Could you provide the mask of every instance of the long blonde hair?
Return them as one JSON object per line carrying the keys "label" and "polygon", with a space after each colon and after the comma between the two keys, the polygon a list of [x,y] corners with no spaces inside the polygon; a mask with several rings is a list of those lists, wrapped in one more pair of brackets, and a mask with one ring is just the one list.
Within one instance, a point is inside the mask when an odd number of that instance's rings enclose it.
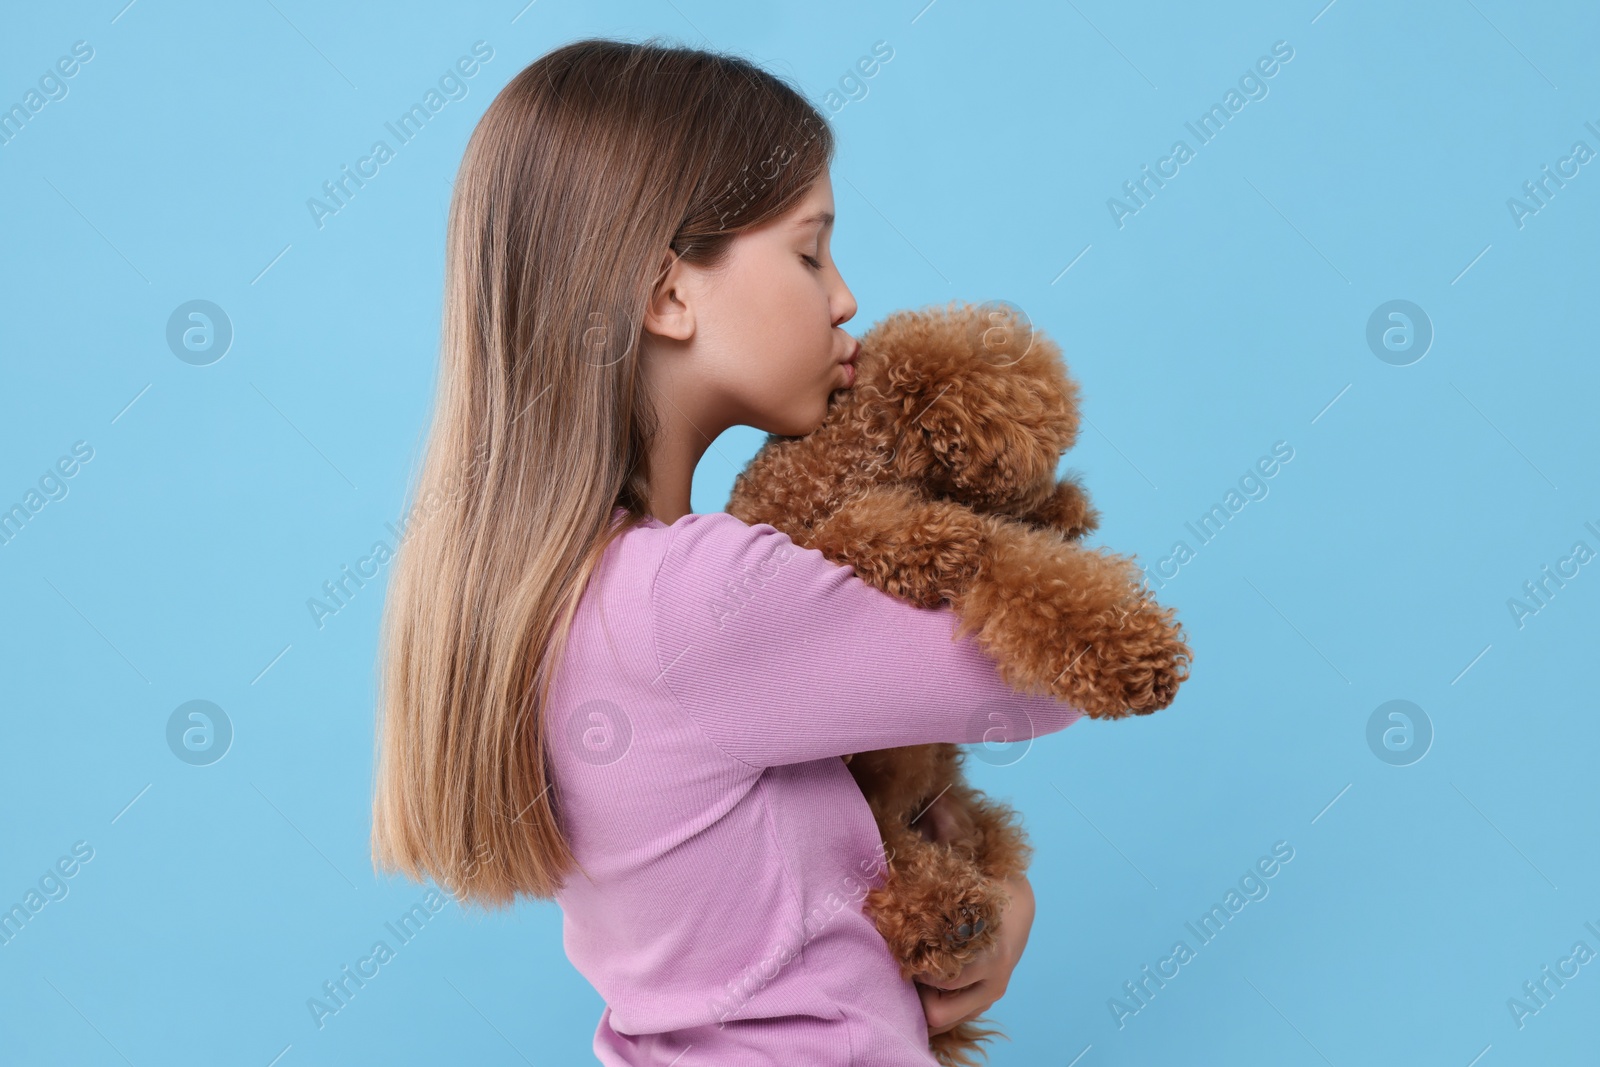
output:
{"label": "long blonde hair", "polygon": [[[551,899],[576,861],[562,830],[543,711],[576,607],[592,570],[612,538],[649,516],[649,447],[657,422],[639,365],[644,308],[669,253],[712,270],[722,263],[732,236],[789,210],[831,163],[835,142],[824,118],[788,83],[739,57],[655,43],[586,38],[548,52],[516,75],[492,101],[470,138],[454,187],[448,222],[439,378],[428,442],[411,494],[415,503],[397,552],[382,619],[371,843],[375,869],[437,879],[462,905],[507,906],[520,894]],[[616,507],[630,514],[613,528]]]}

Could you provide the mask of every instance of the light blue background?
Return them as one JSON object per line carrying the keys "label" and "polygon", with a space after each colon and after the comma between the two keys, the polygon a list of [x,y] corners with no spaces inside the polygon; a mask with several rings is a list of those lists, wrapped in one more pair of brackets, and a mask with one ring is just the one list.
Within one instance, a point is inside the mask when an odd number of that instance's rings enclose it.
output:
{"label": "light blue background", "polygon": [[[881,39],[895,54],[837,114],[835,255],[860,304],[857,335],[889,311],[959,298],[1012,300],[1064,348],[1091,422],[1062,467],[1082,472],[1105,521],[1092,540],[1155,565],[1183,538],[1197,553],[1159,593],[1178,609],[1195,647],[1195,671],[1172,708],[1137,720],[1080,723],[1003,767],[971,763],[975,781],[1021,808],[1036,847],[1037,924],[996,1019],[1009,1033],[992,1064],[1573,1064],[1591,1062],[1600,1019],[1600,963],[1590,963],[1519,1030],[1506,1003],[1600,924],[1594,672],[1600,566],[1592,562],[1519,628],[1506,603],[1581,540],[1600,551],[1594,326],[1600,163],[1590,163],[1519,229],[1506,202],[1600,123],[1593,6],[1484,0],[1431,3],[1062,4],[645,2],[355,6],[289,0],[233,5],[110,2],[13,7],[0,37],[0,103],[12,104],[78,39],[95,55],[0,153],[5,252],[0,270],[0,506],[10,507],[79,439],[95,455],[0,553],[6,751],[0,906],[17,901],[78,840],[95,855],[0,954],[0,1060],[26,1064],[585,1063],[602,1003],[562,954],[558,909],[532,902],[488,919],[447,907],[320,1031],[305,1004],[425,892],[372,874],[368,852],[374,665],[382,580],[317,629],[305,604],[401,517],[434,381],[448,184],[474,121],[509,77],[548,49],[582,35],[649,36],[738,51],[795,80],[816,103]],[[494,59],[320,230],[305,204],[480,39]],[[1157,960],[1277,841],[1295,850],[1269,887],[1119,1030],[1107,1002]],[[177,360],[163,338],[172,309],[195,298],[223,306],[237,332],[226,358],[206,367]],[[164,741],[168,716],[191,698],[217,702],[236,730],[226,758],[205,768],[179,762]],[[1419,303],[1436,333],[1424,359],[1393,367],[1366,346],[1367,317],[1391,298]],[[1418,703],[1436,734],[1421,762],[1391,767],[1368,749],[1367,718],[1391,698]],[[1280,40],[1295,54],[1209,145],[1184,130]],[[1185,530],[1281,440],[1294,457],[1209,545]],[[697,471],[693,509],[717,512],[761,434],[738,428],[717,441]],[[1105,202],[1181,137],[1196,157],[1120,229]]]}

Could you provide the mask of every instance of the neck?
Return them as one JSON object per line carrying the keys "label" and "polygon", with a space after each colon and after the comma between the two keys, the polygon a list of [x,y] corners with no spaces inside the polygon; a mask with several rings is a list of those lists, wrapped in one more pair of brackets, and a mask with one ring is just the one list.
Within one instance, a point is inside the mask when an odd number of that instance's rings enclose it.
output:
{"label": "neck", "polygon": [[704,452],[714,438],[698,427],[680,410],[672,404],[666,404],[660,422],[660,430],[650,450],[650,511],[654,517],[669,525],[691,512],[690,502],[693,474]]}

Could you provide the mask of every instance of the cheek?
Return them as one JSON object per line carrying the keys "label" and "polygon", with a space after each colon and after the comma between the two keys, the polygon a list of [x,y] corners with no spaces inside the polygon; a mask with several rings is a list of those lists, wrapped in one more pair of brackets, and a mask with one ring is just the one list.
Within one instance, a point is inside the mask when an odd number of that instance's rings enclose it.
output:
{"label": "cheek", "polygon": [[738,323],[737,331],[750,350],[780,376],[815,374],[817,359],[824,358],[831,344],[827,293],[797,255],[793,266],[784,262],[764,263],[742,275],[728,293],[722,308]]}
{"label": "cheek", "polygon": [[827,293],[820,276],[801,260],[798,252],[785,244],[773,249],[750,249],[731,265],[712,312],[717,345],[729,362],[722,369],[726,386],[752,408],[776,417],[780,412],[793,415],[796,404],[809,404],[824,393],[833,339]]}
{"label": "cheek", "polygon": [[783,270],[784,264],[773,254],[745,256],[731,265],[717,298],[717,314],[725,324],[730,335],[742,338],[757,338],[788,322],[795,289],[793,276]]}

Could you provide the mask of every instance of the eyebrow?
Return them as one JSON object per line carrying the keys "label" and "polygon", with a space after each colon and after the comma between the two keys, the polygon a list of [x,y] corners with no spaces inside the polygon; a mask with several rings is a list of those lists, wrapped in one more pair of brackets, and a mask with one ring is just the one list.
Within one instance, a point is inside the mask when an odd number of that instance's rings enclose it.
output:
{"label": "eyebrow", "polygon": [[803,228],[820,222],[824,228],[832,225],[835,220],[834,212],[818,212],[799,220],[796,224],[796,228]]}

